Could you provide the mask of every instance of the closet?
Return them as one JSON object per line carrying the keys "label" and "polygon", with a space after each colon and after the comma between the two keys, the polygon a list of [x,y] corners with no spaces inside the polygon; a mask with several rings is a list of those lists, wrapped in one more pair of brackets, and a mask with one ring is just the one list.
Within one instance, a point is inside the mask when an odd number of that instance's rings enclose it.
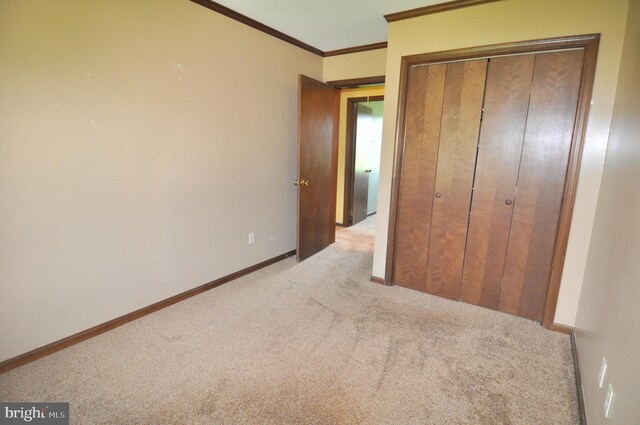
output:
{"label": "closet", "polygon": [[411,65],[404,67],[400,135],[392,205],[391,283],[451,299],[471,303],[538,321],[542,319],[553,262],[578,116],[586,49],[577,48]]}

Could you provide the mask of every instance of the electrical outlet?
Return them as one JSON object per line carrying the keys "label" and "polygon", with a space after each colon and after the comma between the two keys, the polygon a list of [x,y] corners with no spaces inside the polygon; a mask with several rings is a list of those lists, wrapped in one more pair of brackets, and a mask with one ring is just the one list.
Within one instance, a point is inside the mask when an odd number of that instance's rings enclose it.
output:
{"label": "electrical outlet", "polygon": [[614,395],[614,391],[613,387],[611,383],[609,383],[607,393],[604,404],[604,414],[605,418],[609,418],[611,412],[611,408]]}
{"label": "electrical outlet", "polygon": [[254,232],[250,232],[248,236],[248,242],[250,245],[255,243],[255,236]]}
{"label": "electrical outlet", "polygon": [[598,377],[598,384],[599,388],[603,388],[607,370],[607,362],[605,357],[602,358],[602,359]]}

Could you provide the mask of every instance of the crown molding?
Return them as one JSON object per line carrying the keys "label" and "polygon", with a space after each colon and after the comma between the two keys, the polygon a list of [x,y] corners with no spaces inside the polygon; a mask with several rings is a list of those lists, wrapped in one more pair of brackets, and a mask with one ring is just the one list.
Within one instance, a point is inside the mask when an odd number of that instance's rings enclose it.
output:
{"label": "crown molding", "polygon": [[387,48],[387,42],[382,42],[334,50],[326,52],[279,31],[249,17],[211,0],[189,0],[193,2],[223,15],[288,43],[322,57],[327,57],[347,54]]}
{"label": "crown molding", "polygon": [[382,49],[386,49],[388,44],[385,40],[385,42],[374,43],[365,45],[357,46],[329,51],[324,52],[324,57],[328,57],[347,54],[368,51]]}
{"label": "crown molding", "polygon": [[220,4],[210,0],[191,0],[191,1],[216,12],[242,23],[267,34],[319,56],[324,57],[324,53],[323,51],[301,41],[253,19],[248,17]]}
{"label": "crown molding", "polygon": [[498,1],[503,1],[501,0],[456,0],[448,2],[432,5],[384,15],[384,18],[389,22],[393,22],[406,19],[452,10],[487,3]]}

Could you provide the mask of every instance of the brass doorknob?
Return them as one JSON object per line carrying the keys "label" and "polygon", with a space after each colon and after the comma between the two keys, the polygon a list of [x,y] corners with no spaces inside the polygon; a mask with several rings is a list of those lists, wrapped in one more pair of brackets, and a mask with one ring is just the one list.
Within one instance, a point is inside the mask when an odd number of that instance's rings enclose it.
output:
{"label": "brass doorknob", "polygon": [[304,179],[301,179],[300,181],[300,185],[308,186],[309,185],[309,181]]}
{"label": "brass doorknob", "polygon": [[441,196],[441,192],[440,194],[439,192],[435,194],[436,199],[437,198],[440,198]]}
{"label": "brass doorknob", "polygon": [[506,201],[505,199],[505,204],[507,205],[511,205],[512,203],[513,202],[509,199],[507,199]]}

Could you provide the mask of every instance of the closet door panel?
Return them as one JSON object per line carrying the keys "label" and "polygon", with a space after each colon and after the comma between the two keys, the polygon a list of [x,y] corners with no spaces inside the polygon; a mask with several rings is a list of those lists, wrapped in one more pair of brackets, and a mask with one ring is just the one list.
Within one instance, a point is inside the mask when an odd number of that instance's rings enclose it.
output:
{"label": "closet door panel", "polygon": [[487,60],[475,60],[448,64],[447,69],[436,177],[434,200],[431,222],[431,231],[427,269],[426,292],[452,299],[459,299],[465,245],[471,194],[486,74]]}
{"label": "closet door panel", "polygon": [[534,55],[491,58],[488,66],[482,125],[479,143],[468,235],[463,272],[461,294],[462,301],[494,309],[499,307],[500,291],[511,221],[513,203],[528,111],[530,90],[534,64]]}
{"label": "closet door panel", "polygon": [[446,65],[437,65],[413,67],[409,74],[406,110],[406,123],[405,138],[398,206],[397,237],[394,259],[393,282],[399,285],[423,291],[425,286],[431,215],[433,200],[437,157],[441,122],[446,70]]}
{"label": "closet door panel", "polygon": [[557,230],[577,106],[583,63],[583,50],[536,54],[528,119],[524,142],[515,203],[505,265],[500,304],[500,310],[509,313],[534,320],[540,320],[543,312]]}

